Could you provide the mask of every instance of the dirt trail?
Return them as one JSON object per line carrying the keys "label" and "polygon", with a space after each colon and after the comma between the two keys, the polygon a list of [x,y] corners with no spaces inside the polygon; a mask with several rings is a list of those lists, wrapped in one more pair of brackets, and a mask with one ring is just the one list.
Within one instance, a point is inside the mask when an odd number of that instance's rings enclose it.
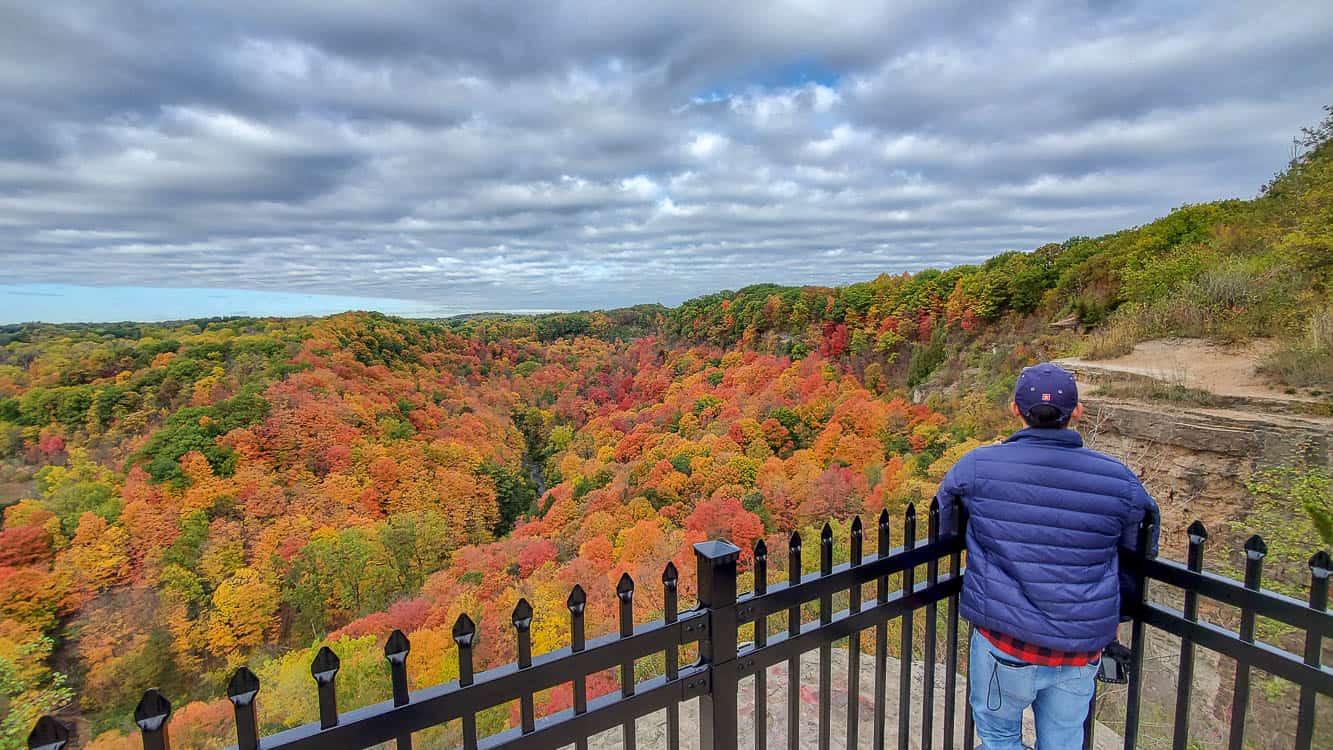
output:
{"label": "dirt trail", "polygon": [[1269,399],[1283,401],[1307,401],[1313,399],[1309,393],[1286,393],[1285,388],[1257,371],[1258,364],[1277,347],[1274,342],[1267,340],[1255,341],[1244,345],[1224,346],[1197,339],[1168,339],[1140,342],[1130,354],[1108,360],[1090,360],[1079,358],[1060,360],[1076,369],[1092,373],[1136,375],[1229,397]]}

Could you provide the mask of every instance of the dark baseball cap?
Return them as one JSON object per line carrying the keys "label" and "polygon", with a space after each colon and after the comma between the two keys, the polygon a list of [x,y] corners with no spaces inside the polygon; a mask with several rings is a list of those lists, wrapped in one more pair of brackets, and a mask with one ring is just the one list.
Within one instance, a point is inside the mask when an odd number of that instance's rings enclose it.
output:
{"label": "dark baseball cap", "polygon": [[1078,404],[1078,391],[1074,376],[1059,366],[1048,362],[1025,368],[1017,379],[1014,396],[1014,401],[1021,413],[1027,417],[1032,408],[1039,405],[1049,405],[1058,410],[1063,421],[1069,420]]}

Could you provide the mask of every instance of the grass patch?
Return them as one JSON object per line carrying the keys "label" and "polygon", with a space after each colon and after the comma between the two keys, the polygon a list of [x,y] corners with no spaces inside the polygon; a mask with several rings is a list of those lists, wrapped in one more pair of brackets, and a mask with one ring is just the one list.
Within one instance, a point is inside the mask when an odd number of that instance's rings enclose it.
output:
{"label": "grass patch", "polygon": [[1276,351],[1267,358],[1260,367],[1261,372],[1275,377],[1285,384],[1297,388],[1333,388],[1333,349],[1320,349],[1306,346],[1301,343],[1293,343]]}
{"label": "grass patch", "polygon": [[1163,402],[1189,406],[1206,407],[1219,406],[1219,401],[1215,395],[1205,390],[1190,387],[1180,384],[1147,379],[1129,381],[1118,381],[1099,386],[1097,395],[1113,398]]}
{"label": "grass patch", "polygon": [[1260,366],[1260,371],[1275,377],[1288,386],[1326,390],[1333,388],[1333,304],[1311,315],[1304,338],[1289,342],[1271,354]]}

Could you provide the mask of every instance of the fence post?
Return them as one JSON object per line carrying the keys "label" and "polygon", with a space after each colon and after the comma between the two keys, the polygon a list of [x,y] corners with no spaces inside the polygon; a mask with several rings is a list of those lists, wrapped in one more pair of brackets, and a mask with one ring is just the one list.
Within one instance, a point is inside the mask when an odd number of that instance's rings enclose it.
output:
{"label": "fence post", "polygon": [[[583,651],[586,647],[585,627],[586,593],[581,586],[575,583],[567,599],[567,607],[570,613],[571,654]],[[587,711],[586,675],[581,672],[574,674],[572,683],[573,693],[573,711],[576,716]],[[575,746],[576,750],[588,750],[587,738],[581,735],[576,739]]]}
{"label": "fence post", "polygon": [[[1194,641],[1184,637],[1181,641],[1176,704],[1173,731],[1172,750],[1186,750],[1189,738],[1194,668]],[[1196,519],[1187,529],[1188,542],[1187,565],[1190,572],[1199,573],[1203,570],[1204,547],[1208,537],[1206,527]],[[1194,622],[1198,620],[1198,592],[1191,589],[1185,592],[1183,615],[1187,621]]]}
{"label": "fence post", "polygon": [[737,596],[737,565],[740,549],[729,542],[718,540],[694,544],[696,560],[699,607],[709,612],[709,636],[700,645],[701,662],[709,666],[711,675],[709,692],[700,697],[700,750],[732,750],[737,747],[738,727],[737,694],[738,690],[737,657],[738,628],[735,604]]}
{"label": "fence post", "polygon": [[259,743],[258,727],[256,709],[256,699],[260,686],[257,676],[245,666],[241,666],[233,674],[228,683],[227,692],[230,701],[233,705],[238,741],[238,750],[257,750]]}
{"label": "fence post", "polygon": [[[530,668],[532,664],[532,642],[531,629],[534,613],[533,609],[526,598],[520,598],[511,615],[511,622],[516,631],[517,645],[517,665],[520,670]],[[535,731],[535,707],[533,693],[525,691],[520,697],[520,714],[521,730],[524,735]]]}
{"label": "fence post", "polygon": [[[787,660],[787,717],[799,717],[801,704],[800,689],[800,654],[793,653]],[[801,582],[803,569],[802,564],[802,539],[799,533],[794,531],[789,537],[788,558],[788,586],[796,586]],[[788,608],[787,621],[789,639],[800,635],[801,627],[801,605],[795,604]],[[787,723],[787,750],[800,750],[800,722],[789,719]]]}
{"label": "fence post", "polygon": [[[384,649],[384,655],[390,666],[393,702],[396,707],[407,705],[410,701],[406,662],[411,647],[410,642],[400,629],[394,629],[387,640]],[[400,732],[397,737],[397,750],[412,750],[412,732]]]}
{"label": "fence post", "polygon": [[[668,561],[662,574],[663,594],[663,616],[666,623],[673,624],[678,621],[678,593],[679,575],[675,562]],[[679,750],[680,735],[679,726],[679,702],[673,701],[667,707],[668,750]],[[679,646],[671,645],[665,650],[665,668],[667,681],[679,681]]]}
{"label": "fence post", "polygon": [[[1139,728],[1143,678],[1142,671],[1145,646],[1145,624],[1143,618],[1143,609],[1146,602],[1148,580],[1140,567],[1134,574],[1136,586],[1129,609],[1132,616],[1131,635],[1131,655],[1123,741],[1125,750],[1135,750]],[[1153,528],[1157,520],[1149,513],[1142,521],[1138,530],[1134,555],[1142,561],[1149,557]]]}
{"label": "fence post", "polygon": [[[1228,750],[1243,750],[1244,736],[1249,703],[1250,685],[1250,666],[1238,662],[1234,682]],[[1256,591],[1261,589],[1263,562],[1269,549],[1260,535],[1254,534],[1244,544],[1246,558],[1244,585],[1249,590]],[[1254,643],[1256,613],[1253,608],[1242,606],[1239,633],[1241,640],[1247,643]]]}
{"label": "fence post", "polygon": [[[946,627],[946,675],[945,679],[943,741],[942,747],[946,750],[954,750],[955,740],[957,706],[956,693],[958,672],[959,642],[959,615],[960,595],[956,593],[948,597]],[[965,510],[961,497],[954,495],[948,500],[952,504],[951,527],[940,531],[949,538],[965,534]],[[952,552],[949,561],[949,573],[951,579],[957,579],[961,573],[961,552]],[[964,712],[967,716],[971,715],[970,707],[965,706]]]}
{"label": "fence post", "polygon": [[[1327,551],[1321,550],[1309,559],[1311,578],[1309,608],[1322,614],[1328,609],[1330,575],[1333,570],[1333,564]],[[1312,745],[1316,716],[1316,692],[1311,684],[1302,685],[1300,694],[1295,745],[1296,750],[1309,750]],[[1321,666],[1322,644],[1322,634],[1317,628],[1308,628],[1306,635],[1303,661],[1307,665],[1317,669]]]}
{"label": "fence post", "polygon": [[[458,683],[461,688],[474,684],[474,673],[473,650],[476,640],[477,629],[475,624],[466,613],[461,613],[452,628],[452,637],[457,646],[459,669]],[[461,718],[463,746],[465,750],[476,750],[478,743],[476,720],[476,712],[466,711]]]}
{"label": "fence post", "polygon": [[311,673],[317,685],[317,692],[321,730],[332,728],[338,724],[338,714],[336,706],[336,688],[335,683],[336,675],[340,668],[340,659],[327,645],[320,648],[312,662]]}
{"label": "fence post", "polygon": [[[819,664],[818,687],[819,702],[818,725],[818,749],[827,750],[831,747],[831,657],[832,647],[831,643],[825,643],[819,647]],[[820,544],[820,577],[832,575],[834,543],[831,525],[826,522],[821,533]],[[819,602],[819,620],[821,628],[832,624],[832,592],[821,595]]]}

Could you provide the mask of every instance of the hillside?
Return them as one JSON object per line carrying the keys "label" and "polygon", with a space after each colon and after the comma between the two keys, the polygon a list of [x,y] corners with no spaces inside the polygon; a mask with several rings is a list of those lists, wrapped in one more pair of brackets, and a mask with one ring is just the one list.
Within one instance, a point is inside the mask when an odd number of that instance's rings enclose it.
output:
{"label": "hillside", "polygon": [[[320,319],[218,319],[155,324],[20,325],[0,327],[0,646],[0,748],[16,747],[38,712],[60,709],[97,748],[133,747],[128,714],[142,686],[158,685],[177,702],[172,738],[180,748],[224,745],[231,709],[219,696],[229,670],[248,663],[265,684],[260,719],[263,732],[308,721],[316,714],[307,667],[316,647],[327,642],[341,655],[340,705],[349,708],[383,698],[384,681],[358,678],[382,670],[380,640],[394,627],[410,633],[414,687],[450,679],[456,662],[448,628],[461,611],[480,623],[479,668],[508,661],[508,611],[520,595],[534,602],[536,652],[564,643],[564,597],[575,582],[589,590],[589,631],[613,630],[611,587],[622,573],[653,581],[670,560],[683,572],[682,599],[693,597],[689,544],[723,535],[747,549],[756,540],[890,509],[927,498],[955,457],[1012,429],[1004,405],[1021,366],[1060,355],[1105,358],[1130,354],[1140,341],[1180,335],[1227,343],[1269,339],[1258,372],[1320,410],[1333,392],[1333,123],[1307,132],[1306,150],[1255,199],[1187,206],[1140,228],[1000,255],[979,266],[888,277],[840,288],[759,286],[701,297],[678,306],[536,316],[476,316],[429,322],[354,312]],[[1282,508],[1291,538],[1329,544],[1327,468],[1276,455],[1254,491],[1257,503],[1295,487],[1304,509]],[[539,711],[567,706],[570,696],[557,690],[541,698]],[[485,718],[490,731],[512,720],[497,712]],[[1168,404],[1174,395],[1149,393],[1139,401]],[[645,592],[642,618],[662,605]],[[594,675],[594,693],[615,684]]]}

